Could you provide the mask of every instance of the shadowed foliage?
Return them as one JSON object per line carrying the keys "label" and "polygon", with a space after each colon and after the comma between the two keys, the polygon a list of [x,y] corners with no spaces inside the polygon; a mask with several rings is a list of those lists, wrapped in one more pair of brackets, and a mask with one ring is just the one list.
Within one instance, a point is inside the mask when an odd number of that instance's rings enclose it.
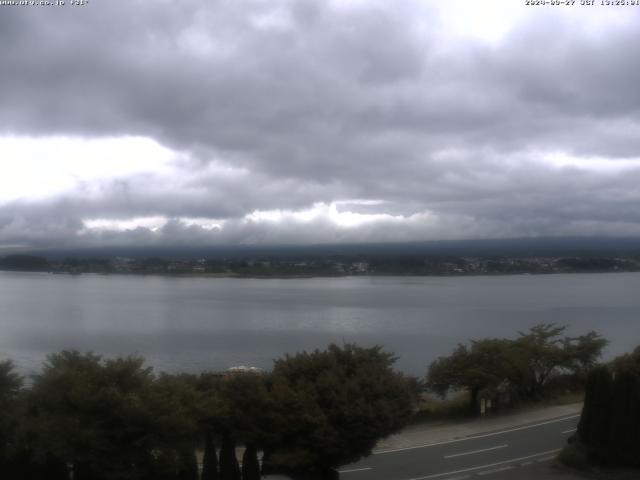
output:
{"label": "shadowed foliage", "polygon": [[617,358],[608,366],[596,369],[589,374],[584,406],[578,429],[578,440],[586,451],[588,460],[592,463],[615,466],[623,466],[640,468],[640,346],[634,352]]}
{"label": "shadowed foliage", "polygon": [[518,400],[536,400],[548,393],[551,384],[561,378],[569,380],[568,384],[575,385],[581,388],[586,381],[587,374],[596,364],[607,341],[595,332],[576,337],[562,336],[566,328],[552,324],[542,324],[532,327],[528,332],[520,332],[516,339],[495,339],[491,338],[472,341],[469,346],[460,344],[449,356],[439,358],[430,365],[427,375],[427,385],[430,390],[445,397],[450,391],[467,390],[470,395],[470,413],[476,413],[479,409],[479,396],[482,392],[487,397],[498,401],[502,400],[512,404]]}

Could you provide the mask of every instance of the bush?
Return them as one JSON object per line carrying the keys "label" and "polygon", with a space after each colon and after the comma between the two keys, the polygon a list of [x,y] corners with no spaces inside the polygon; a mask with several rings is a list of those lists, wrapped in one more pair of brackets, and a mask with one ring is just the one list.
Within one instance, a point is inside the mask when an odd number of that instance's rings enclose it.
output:
{"label": "bush", "polygon": [[570,443],[563,448],[558,457],[561,463],[568,467],[583,471],[588,469],[589,465],[586,453],[580,445],[576,443]]}
{"label": "bush", "polygon": [[585,448],[589,461],[595,464],[636,468],[640,467],[640,347],[633,354],[618,358],[611,365],[593,370],[588,378],[584,407],[578,427],[578,436]]}

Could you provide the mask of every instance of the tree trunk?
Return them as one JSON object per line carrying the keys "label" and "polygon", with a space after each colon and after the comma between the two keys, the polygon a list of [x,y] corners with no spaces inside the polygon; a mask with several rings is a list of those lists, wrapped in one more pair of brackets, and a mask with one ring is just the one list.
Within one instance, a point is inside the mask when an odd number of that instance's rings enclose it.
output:
{"label": "tree trunk", "polygon": [[470,389],[470,413],[473,415],[477,415],[479,411],[478,403],[478,399],[480,390],[480,388],[476,386],[475,386]]}

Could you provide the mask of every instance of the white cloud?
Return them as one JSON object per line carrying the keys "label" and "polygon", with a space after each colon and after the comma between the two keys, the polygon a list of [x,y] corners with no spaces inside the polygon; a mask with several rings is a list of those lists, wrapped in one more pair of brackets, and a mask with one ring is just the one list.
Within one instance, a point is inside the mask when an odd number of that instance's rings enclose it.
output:
{"label": "white cloud", "polygon": [[138,228],[144,228],[155,231],[164,226],[168,221],[167,217],[157,216],[151,217],[137,217],[124,220],[110,219],[86,219],[82,221],[86,230],[109,231],[121,232]]}
{"label": "white cloud", "polygon": [[539,155],[539,158],[545,163],[557,168],[572,168],[603,173],[619,173],[628,170],[640,169],[640,157],[634,158],[613,159],[599,156],[591,156],[589,157],[577,156],[564,152],[559,151]]}
{"label": "white cloud", "polygon": [[[365,0],[241,0],[221,3],[186,0],[183,8],[113,0],[82,10],[56,9],[56,20],[38,9],[9,9],[0,16],[0,62],[3,66],[0,118],[0,243],[50,245],[89,242],[212,242],[369,241],[565,234],[610,231],[626,234],[640,225],[637,207],[640,178],[640,93],[634,83],[640,72],[632,46],[640,42],[640,8],[528,7],[516,0],[452,0],[444,2]],[[70,35],[85,40],[73,49],[67,48]]]}
{"label": "white cloud", "polygon": [[474,40],[480,40],[490,43],[496,43],[503,39],[509,32],[516,28],[518,23],[528,16],[534,14],[531,8],[525,6],[524,1],[502,0],[449,0],[445,2],[438,2],[436,9],[440,12],[441,27],[445,35],[459,36]]}
{"label": "white cloud", "polygon": [[251,222],[256,224],[265,223],[270,223],[275,224],[288,222],[292,222],[302,224],[308,224],[316,222],[324,222],[337,227],[349,228],[361,226],[368,223],[373,223],[382,221],[403,220],[403,216],[395,216],[384,213],[365,214],[361,213],[357,213],[347,210],[340,210],[339,206],[344,204],[379,205],[380,201],[362,200],[346,200],[333,202],[327,204],[322,202],[314,204],[311,208],[294,211],[292,210],[257,210],[246,216],[245,221]]}
{"label": "white cloud", "polygon": [[19,199],[35,200],[50,197],[81,188],[94,187],[96,183],[143,173],[167,174],[171,169],[171,164],[177,157],[176,153],[149,138],[137,137],[115,137],[90,139],[78,137],[31,137],[1,136],[0,143],[0,204]]}

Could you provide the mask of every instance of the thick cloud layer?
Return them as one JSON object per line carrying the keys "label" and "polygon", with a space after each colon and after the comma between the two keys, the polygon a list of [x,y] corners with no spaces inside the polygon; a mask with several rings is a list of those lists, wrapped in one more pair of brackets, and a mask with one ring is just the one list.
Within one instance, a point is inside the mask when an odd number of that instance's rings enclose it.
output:
{"label": "thick cloud layer", "polygon": [[[492,2],[493,10],[464,22],[474,2],[459,1],[443,6],[423,2],[259,0],[199,2],[92,0],[86,7],[0,6],[0,166],[5,194],[0,193],[0,245],[190,244],[385,241],[544,235],[640,235],[640,91],[635,84],[640,74],[640,7],[514,8],[512,1]],[[27,178],[18,171],[29,145],[59,145],[30,154],[32,163],[69,168],[68,181],[48,190],[47,178]],[[79,173],[60,137],[69,142],[89,142],[82,161],[102,166],[99,174]],[[143,139],[157,147],[121,148],[130,138]],[[141,164],[160,150],[166,153],[158,164]],[[143,166],[129,170],[108,167],[121,163]]]}

